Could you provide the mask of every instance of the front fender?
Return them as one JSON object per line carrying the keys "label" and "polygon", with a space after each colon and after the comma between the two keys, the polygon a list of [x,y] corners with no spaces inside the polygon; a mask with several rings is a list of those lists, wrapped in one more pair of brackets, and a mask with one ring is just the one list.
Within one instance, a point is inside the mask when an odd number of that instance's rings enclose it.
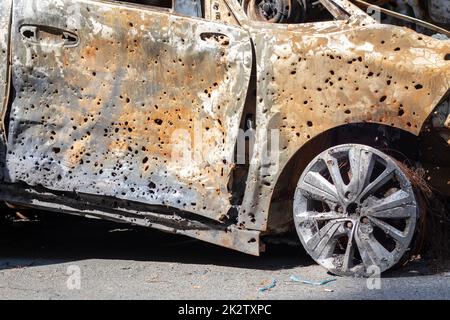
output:
{"label": "front fender", "polygon": [[[270,32],[260,32],[254,27],[252,34],[255,43],[258,72],[258,90],[256,150],[253,156],[247,183],[247,188],[240,215],[241,223],[249,228],[265,230],[271,196],[277,180],[287,162],[305,143],[321,133],[335,127],[350,123],[370,122],[393,126],[418,135],[425,121],[450,88],[450,41],[441,41],[415,32],[407,28],[380,24],[354,25],[335,20],[334,22],[307,24],[297,27],[272,27]],[[270,163],[262,163],[264,150],[268,149],[269,134],[274,129],[279,131],[279,146],[277,162],[270,158]]]}

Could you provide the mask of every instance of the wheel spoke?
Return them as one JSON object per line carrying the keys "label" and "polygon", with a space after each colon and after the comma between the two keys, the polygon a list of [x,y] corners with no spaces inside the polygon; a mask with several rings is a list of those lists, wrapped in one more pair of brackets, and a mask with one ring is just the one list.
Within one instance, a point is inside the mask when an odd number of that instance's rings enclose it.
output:
{"label": "wheel spoke", "polygon": [[395,170],[396,169],[392,166],[388,166],[379,176],[366,187],[363,190],[358,197],[360,201],[364,196],[365,196],[370,193],[372,193],[376,191],[393,177]]}
{"label": "wheel spoke", "polygon": [[314,199],[324,201],[330,201],[337,204],[339,198],[335,187],[328,181],[318,172],[308,172],[304,178],[304,182],[300,185],[300,189],[305,191]]}
{"label": "wheel spoke", "polygon": [[355,227],[354,225],[349,233],[348,240],[344,256],[343,263],[343,271],[347,271],[353,266],[354,248],[353,242],[354,234],[356,226]]}
{"label": "wheel spoke", "polygon": [[374,217],[385,218],[409,218],[412,214],[411,210],[416,208],[413,206],[408,205],[413,201],[413,197],[408,193],[402,190],[399,190],[391,195],[383,199],[375,201],[368,206],[365,211],[366,214]]}
{"label": "wheel spoke", "polygon": [[388,219],[406,219],[412,217],[417,209],[415,206],[411,205],[406,205],[404,206],[398,207],[390,209],[382,210],[376,212],[370,213],[368,211],[367,215],[372,217]]}
{"label": "wheel spoke", "polygon": [[385,222],[379,219],[372,217],[369,216],[369,220],[374,224],[384,231],[387,235],[391,237],[395,240],[403,245],[407,239],[407,237],[401,231],[397,229]]}
{"label": "wheel spoke", "polygon": [[324,159],[328,169],[333,182],[333,184],[335,188],[340,199],[343,199],[344,197],[345,192],[344,188],[345,184],[343,181],[340,171],[338,160],[336,158],[329,154],[327,154]]}
{"label": "wheel spoke", "polygon": [[343,217],[342,215],[335,212],[334,211],[322,212],[307,211],[307,212],[300,213],[296,215],[300,222],[302,221],[309,220],[315,220],[313,221],[320,220],[329,220],[338,219]]}
{"label": "wheel spoke", "polygon": [[355,237],[355,241],[357,245],[360,255],[364,264],[366,268],[375,265],[381,268],[383,264],[385,264],[392,259],[391,253],[386,249],[371,235],[366,235],[363,237],[356,231]]}
{"label": "wheel spoke", "polygon": [[307,245],[311,251],[310,252],[311,256],[315,259],[321,259],[329,257],[333,251],[336,243],[335,235],[338,229],[342,224],[342,222],[330,221],[324,225],[307,243]]}
{"label": "wheel spoke", "polygon": [[351,177],[350,181],[346,189],[351,192],[355,196],[360,194],[363,189],[369,184],[369,180],[371,176],[375,161],[373,154],[362,148],[355,148],[357,147],[349,149],[349,157]]}

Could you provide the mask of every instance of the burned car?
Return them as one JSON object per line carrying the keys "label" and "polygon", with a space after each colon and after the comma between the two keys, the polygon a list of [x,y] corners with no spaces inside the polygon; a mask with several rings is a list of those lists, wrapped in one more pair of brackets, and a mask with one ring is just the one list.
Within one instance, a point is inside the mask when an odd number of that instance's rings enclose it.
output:
{"label": "burned car", "polygon": [[[444,192],[450,187],[448,144],[444,139],[424,145],[419,138],[440,122],[440,130],[448,129],[448,108],[441,109],[450,88],[450,42],[434,39],[404,27],[380,24],[347,0],[300,1],[172,0],[123,2],[79,0],[2,0],[0,11],[0,65],[2,113],[1,130],[1,173],[0,198],[11,205],[126,222],[188,236],[257,256],[264,250],[263,236],[295,230],[311,257],[336,275],[368,275],[374,266],[383,272],[398,263],[409,247],[421,212],[405,160],[422,154],[430,182]],[[444,111],[435,117],[437,108]]]}

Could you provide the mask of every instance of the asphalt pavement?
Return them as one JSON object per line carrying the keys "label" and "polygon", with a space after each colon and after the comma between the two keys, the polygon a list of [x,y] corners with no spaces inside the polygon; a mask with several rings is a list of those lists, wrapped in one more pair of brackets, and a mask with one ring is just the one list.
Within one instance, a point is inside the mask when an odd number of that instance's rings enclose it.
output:
{"label": "asphalt pavement", "polygon": [[[133,226],[58,214],[45,214],[38,222],[0,223],[0,299],[242,299],[246,300],[267,299],[450,299],[450,265],[448,261],[437,264],[426,260],[417,260],[399,269],[383,273],[381,278],[363,279],[335,277],[314,262],[298,244],[268,244],[266,252],[258,258],[185,237]],[[317,285],[293,281],[292,278],[311,282],[332,281],[322,285]]]}

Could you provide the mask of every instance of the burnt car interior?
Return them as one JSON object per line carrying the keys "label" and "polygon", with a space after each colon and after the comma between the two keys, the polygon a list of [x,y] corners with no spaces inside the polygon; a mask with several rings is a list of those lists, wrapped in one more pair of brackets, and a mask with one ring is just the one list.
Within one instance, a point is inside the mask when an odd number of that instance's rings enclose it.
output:
{"label": "burnt car interior", "polygon": [[[327,21],[331,21],[335,19],[328,9],[318,0],[239,0],[249,18],[256,21],[275,23],[306,23]],[[175,12],[181,14],[194,17],[204,17],[205,7],[204,0],[130,0],[125,2],[140,5],[162,8],[171,9]]]}
{"label": "burnt car interior", "polygon": [[195,17],[200,17],[198,18],[204,17],[204,0],[128,0],[130,1],[125,0],[120,2],[125,2],[135,4],[140,6],[144,5],[154,7],[169,9],[173,9],[174,12],[185,15]]}
{"label": "burnt car interior", "polygon": [[243,0],[243,8],[250,19],[257,21],[261,21],[275,23],[303,23],[327,21],[335,20],[333,16],[320,1],[308,0]]}

